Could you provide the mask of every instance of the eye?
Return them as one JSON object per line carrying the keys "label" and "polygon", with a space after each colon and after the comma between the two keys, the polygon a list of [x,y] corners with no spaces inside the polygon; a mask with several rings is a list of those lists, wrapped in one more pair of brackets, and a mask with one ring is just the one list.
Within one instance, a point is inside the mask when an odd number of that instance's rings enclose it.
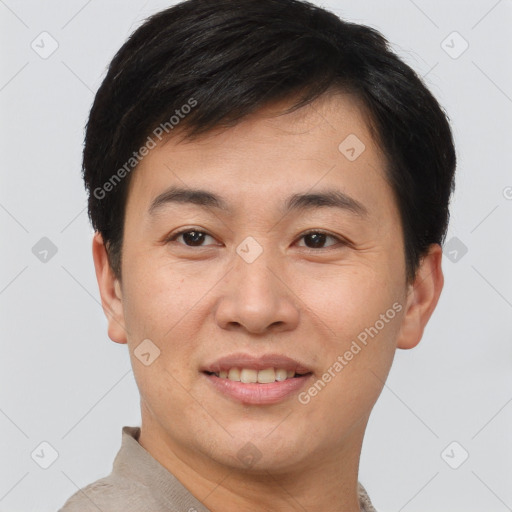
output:
{"label": "eye", "polygon": [[203,231],[188,228],[171,235],[164,241],[168,242],[175,241],[181,237],[183,241],[182,245],[190,247],[201,247],[207,236],[214,240],[212,236]]}
{"label": "eye", "polygon": [[[331,239],[340,244],[346,245],[346,242],[340,238],[323,231],[316,230],[310,231],[301,235],[300,239],[304,239],[307,248],[312,249],[321,249],[325,248],[326,239]],[[337,245],[335,243],[326,247],[330,247],[333,245]]]}
{"label": "eye", "polygon": [[[300,240],[304,239],[306,245],[301,245],[309,249],[321,249],[328,248],[335,245],[347,245],[347,242],[336,236],[320,230],[313,230],[301,235]],[[165,243],[179,241],[180,237],[183,240],[179,243],[188,247],[203,247],[205,246],[204,242],[208,237],[215,240],[212,236],[202,230],[188,228],[172,234],[167,237]],[[329,245],[325,246],[327,238],[335,241]]]}

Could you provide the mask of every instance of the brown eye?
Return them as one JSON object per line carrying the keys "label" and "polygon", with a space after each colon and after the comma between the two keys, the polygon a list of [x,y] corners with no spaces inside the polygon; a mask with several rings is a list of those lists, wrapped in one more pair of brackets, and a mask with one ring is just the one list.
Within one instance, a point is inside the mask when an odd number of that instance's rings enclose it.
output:
{"label": "brown eye", "polygon": [[337,237],[321,231],[312,231],[302,235],[300,239],[304,239],[305,245],[307,248],[314,249],[321,249],[326,248],[325,244],[327,239],[331,239],[336,242],[327,246],[329,247],[338,243],[343,243],[343,241]]}
{"label": "brown eye", "polygon": [[205,236],[205,234],[201,232],[197,231],[190,231],[182,234],[183,239],[187,245],[195,246],[199,246],[203,243]]}
{"label": "brown eye", "polygon": [[189,247],[202,247],[206,237],[214,238],[206,233],[198,230],[194,230],[188,229],[174,234],[166,240],[168,242],[175,241],[181,237],[184,242],[178,242]]}

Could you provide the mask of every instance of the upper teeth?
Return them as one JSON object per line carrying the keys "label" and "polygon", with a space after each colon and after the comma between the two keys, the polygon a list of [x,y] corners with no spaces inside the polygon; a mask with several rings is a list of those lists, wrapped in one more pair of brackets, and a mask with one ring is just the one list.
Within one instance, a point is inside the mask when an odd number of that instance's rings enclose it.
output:
{"label": "upper teeth", "polygon": [[232,368],[227,371],[221,371],[215,374],[221,378],[226,378],[233,381],[238,381],[244,383],[271,383],[277,381],[282,381],[294,377],[295,372],[292,370],[269,368],[263,370],[247,369]]}

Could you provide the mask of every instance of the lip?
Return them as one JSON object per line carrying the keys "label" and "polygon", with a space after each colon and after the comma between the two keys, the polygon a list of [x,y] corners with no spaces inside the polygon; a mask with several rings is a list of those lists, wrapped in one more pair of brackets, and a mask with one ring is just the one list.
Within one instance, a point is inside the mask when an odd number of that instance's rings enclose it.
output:
{"label": "lip", "polygon": [[202,373],[205,377],[214,388],[217,391],[235,400],[244,404],[261,405],[269,405],[278,403],[297,393],[312,377],[311,373],[272,383],[263,384],[255,383],[244,383],[236,381],[232,381],[226,378],[220,378],[213,374]]}
{"label": "lip", "polygon": [[[204,366],[200,370],[211,386],[218,392],[236,401],[244,404],[263,405],[269,405],[278,403],[297,393],[311,378],[313,374],[312,370],[302,363],[289,357],[278,354],[266,354],[258,356],[242,353],[238,353],[222,357]],[[276,381],[272,383],[244,383],[218,377],[213,374],[222,371],[227,371],[231,368],[262,370],[272,367],[278,369],[293,370],[298,376],[281,381]]]}
{"label": "lip", "polygon": [[222,357],[200,368],[200,371],[217,373],[221,371],[227,371],[231,368],[242,368],[258,370],[263,370],[272,367],[278,369],[292,370],[296,373],[302,374],[311,373],[312,370],[300,362],[289,357],[278,354],[274,354],[270,353],[257,356],[244,353],[237,353]]}

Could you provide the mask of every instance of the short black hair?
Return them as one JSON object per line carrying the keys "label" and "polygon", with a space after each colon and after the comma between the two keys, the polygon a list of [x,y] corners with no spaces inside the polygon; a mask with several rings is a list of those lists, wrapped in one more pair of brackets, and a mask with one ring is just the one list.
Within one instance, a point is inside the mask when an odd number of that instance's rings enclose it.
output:
{"label": "short black hair", "polygon": [[186,0],[151,16],[134,32],[116,54],[96,95],[86,127],[82,172],[88,195],[88,213],[95,230],[102,234],[113,273],[121,279],[121,254],[126,201],[130,177],[151,141],[180,132],[190,140],[215,128],[233,126],[249,114],[273,102],[296,98],[288,112],[302,107],[331,90],[352,93],[362,100],[371,121],[369,127],[386,159],[386,177],[392,188],[400,214],[404,239],[407,281],[413,280],[421,260],[432,243],[443,244],[448,225],[450,196],[454,189],[456,155],[447,115],[418,75],[395,54],[382,34],[370,27],[345,21],[324,9],[302,0]]}

